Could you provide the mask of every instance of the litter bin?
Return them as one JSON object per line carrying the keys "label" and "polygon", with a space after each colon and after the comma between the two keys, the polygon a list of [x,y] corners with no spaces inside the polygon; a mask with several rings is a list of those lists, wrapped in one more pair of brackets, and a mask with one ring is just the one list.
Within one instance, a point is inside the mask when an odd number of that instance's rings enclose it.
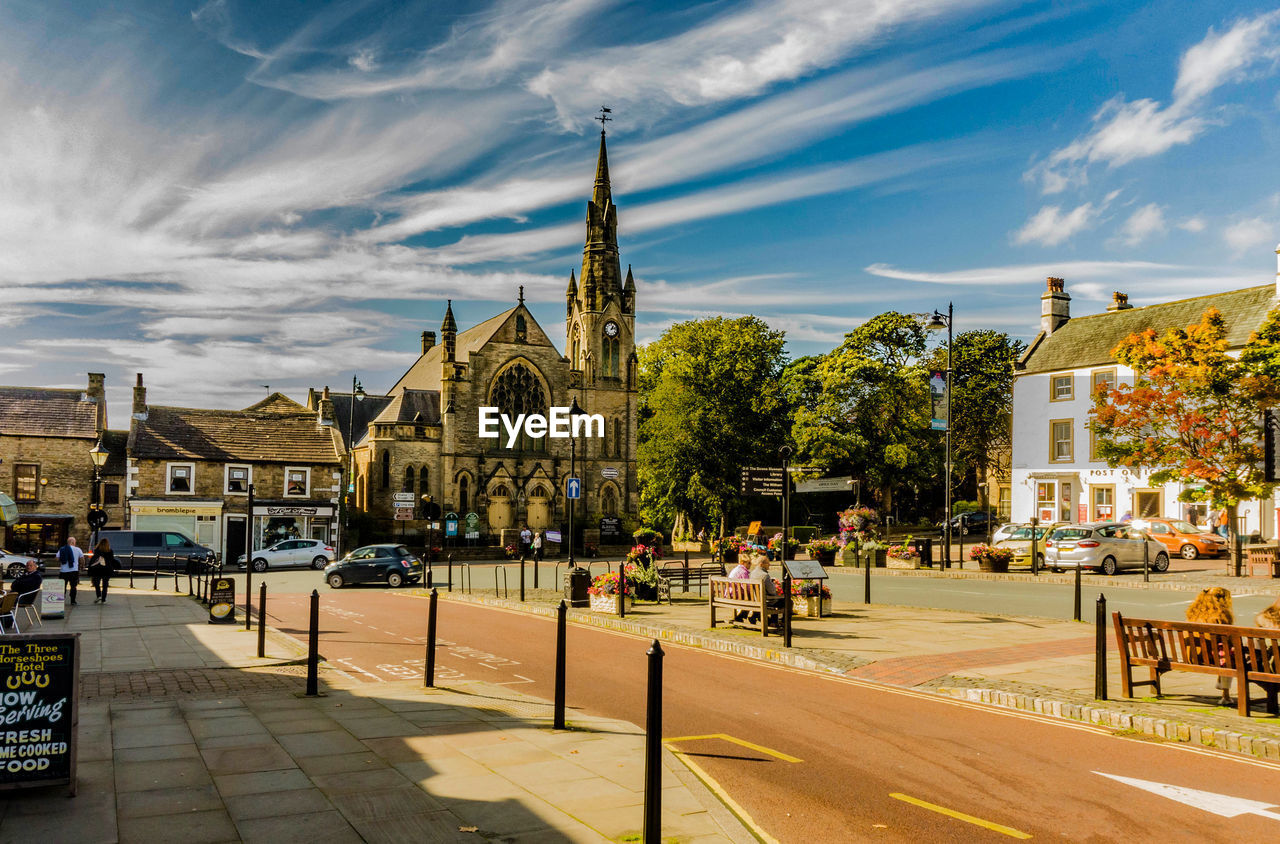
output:
{"label": "litter bin", "polygon": [[576,567],[567,571],[564,576],[564,596],[570,607],[586,607],[590,604],[588,591],[591,579],[589,572],[581,567]]}

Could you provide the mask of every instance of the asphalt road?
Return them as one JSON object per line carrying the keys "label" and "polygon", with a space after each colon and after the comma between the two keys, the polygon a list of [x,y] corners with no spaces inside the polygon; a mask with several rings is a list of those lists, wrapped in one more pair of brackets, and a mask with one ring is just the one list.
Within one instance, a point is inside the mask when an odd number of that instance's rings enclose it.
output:
{"label": "asphalt road", "polygon": [[[1280,833],[1280,811],[1270,815],[1280,799],[1280,767],[1211,751],[1117,737],[1104,730],[937,698],[926,694],[791,670],[669,645],[665,660],[664,737],[700,765],[770,834],[783,841],[913,840],[968,841],[1025,837],[1104,841],[1263,841]],[[548,700],[553,694],[554,620],[442,600],[440,604],[437,682],[442,685],[465,678],[506,684]],[[365,588],[321,593],[321,653],[331,662],[367,683],[422,677],[427,601],[385,589]],[[568,638],[570,724],[575,710],[644,723],[647,639],[572,625]],[[268,611],[273,625],[299,636],[305,635],[307,596],[277,592]],[[1103,775],[1120,776],[1226,796],[1171,799]],[[1211,803],[1216,812],[1186,804],[1197,799]]]}

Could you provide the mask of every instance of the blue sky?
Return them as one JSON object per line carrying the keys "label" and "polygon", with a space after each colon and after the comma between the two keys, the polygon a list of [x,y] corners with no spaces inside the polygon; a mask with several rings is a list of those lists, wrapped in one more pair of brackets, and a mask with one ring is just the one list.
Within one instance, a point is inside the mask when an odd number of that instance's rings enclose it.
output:
{"label": "blue sky", "polygon": [[610,154],[622,252],[638,278],[638,333],[651,340],[674,320],[752,313],[787,331],[793,355],[826,351],[861,321],[884,310],[927,311],[955,300],[957,329],[993,327],[1027,339],[1036,331],[1045,275],[1065,276],[1076,315],[1102,310],[1114,289],[1139,304],[1271,282],[1280,230],[1280,10],[1263,3],[1005,3],[976,0],[883,0],[668,3],[609,0],[499,0],[495,2],[67,2],[10,2],[0,5],[0,383],[78,387],[89,369],[107,372],[112,426],[124,427],[133,372],[144,371],[154,403],[242,407],[274,389],[302,397],[307,386],[344,386],[356,370],[368,390],[386,389],[413,360],[422,329],[438,330],[447,297],[465,327],[511,305],[521,283],[537,318],[562,343],[564,282],[579,263],[602,104],[611,106]]}

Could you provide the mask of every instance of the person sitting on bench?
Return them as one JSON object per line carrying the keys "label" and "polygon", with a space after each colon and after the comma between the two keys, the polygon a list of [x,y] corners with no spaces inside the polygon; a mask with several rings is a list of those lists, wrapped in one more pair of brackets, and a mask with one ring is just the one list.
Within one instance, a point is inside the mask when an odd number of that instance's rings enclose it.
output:
{"label": "person sitting on bench", "polygon": [[[781,600],[775,584],[769,573],[771,562],[765,554],[758,554],[753,558],[754,567],[750,573],[749,579],[762,582],[768,606],[782,606]],[[753,624],[761,620],[759,612],[752,612],[748,621]]]}

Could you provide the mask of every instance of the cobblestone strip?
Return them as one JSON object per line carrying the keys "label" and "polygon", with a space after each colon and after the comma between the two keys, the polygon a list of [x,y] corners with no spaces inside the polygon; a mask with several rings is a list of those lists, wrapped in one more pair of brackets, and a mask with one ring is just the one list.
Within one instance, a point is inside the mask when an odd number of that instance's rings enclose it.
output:
{"label": "cobblestone strip", "polygon": [[[1259,578],[1257,583],[1250,583],[1250,578],[1207,575],[1193,578],[1189,575],[1152,573],[1153,580],[1148,582],[1096,575],[1082,575],[1082,585],[1093,587],[1113,587],[1168,591],[1197,592],[1205,587],[1222,586],[1229,589],[1235,597],[1258,595],[1274,595],[1280,588],[1280,581]],[[884,576],[1005,582],[1027,582],[1066,585],[1074,585],[1074,575],[1044,574],[1033,576],[1028,572],[997,573],[973,571],[918,569],[902,569],[874,568],[872,574],[873,579]],[[830,576],[864,577],[863,569],[844,566],[824,568]]]}
{"label": "cobblestone strip", "polygon": [[81,676],[81,701],[105,699],[110,701],[169,698],[198,695],[221,695],[236,696],[296,690],[300,688],[298,676],[278,671],[267,672],[233,668],[191,668],[120,672],[86,673]]}
{"label": "cobblestone strip", "polygon": [[1101,705],[1080,704],[987,688],[959,688],[941,687],[933,690],[942,695],[1012,709],[1034,712],[1058,718],[1089,723],[1118,730],[1128,730],[1164,740],[1181,742],[1238,753],[1280,763],[1280,739],[1245,734],[1236,731],[1190,724],[1169,719],[1121,711]]}

